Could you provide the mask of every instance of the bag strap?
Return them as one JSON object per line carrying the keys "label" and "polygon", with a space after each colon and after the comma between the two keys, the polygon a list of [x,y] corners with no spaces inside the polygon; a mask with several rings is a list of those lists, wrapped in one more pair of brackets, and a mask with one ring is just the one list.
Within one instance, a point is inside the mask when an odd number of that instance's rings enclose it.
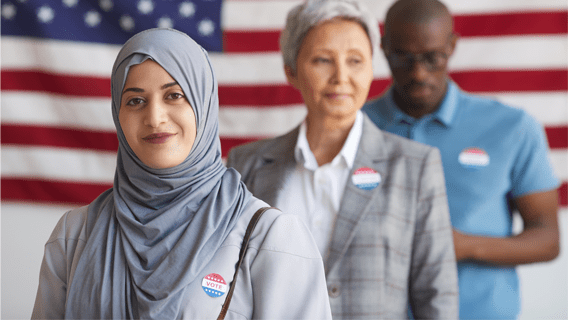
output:
{"label": "bag strap", "polygon": [[246,230],[240,250],[239,257],[236,268],[230,288],[220,313],[217,320],[221,320],[224,319],[229,307],[233,293],[237,280],[238,272],[247,251],[250,237],[254,229],[264,212],[270,209],[277,209],[273,207],[263,207],[258,210],[252,217]]}

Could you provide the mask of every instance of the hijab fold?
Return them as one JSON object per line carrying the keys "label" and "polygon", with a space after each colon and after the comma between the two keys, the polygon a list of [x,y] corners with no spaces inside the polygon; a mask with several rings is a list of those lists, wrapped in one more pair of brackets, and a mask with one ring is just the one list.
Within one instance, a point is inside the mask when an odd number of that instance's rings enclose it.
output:
{"label": "hijab fold", "polygon": [[[113,119],[116,127],[119,144],[113,188],[106,191],[89,205],[86,227],[87,243],[76,267],[72,282],[68,286],[68,293],[65,317],[75,319],[111,318],[172,319],[179,318],[183,309],[182,302],[186,288],[209,262],[237,221],[251,196],[235,170],[225,168],[221,161],[221,151],[218,130],[218,93],[217,82],[206,51],[185,34],[171,29],[150,29],[135,35],[121,49],[113,67],[111,82]],[[127,143],[118,119],[122,92],[130,67],[142,63],[148,59],[155,61],[171,75],[181,87],[195,114],[197,131],[196,139],[188,157],[180,165],[165,169],[153,169],[141,162]]]}

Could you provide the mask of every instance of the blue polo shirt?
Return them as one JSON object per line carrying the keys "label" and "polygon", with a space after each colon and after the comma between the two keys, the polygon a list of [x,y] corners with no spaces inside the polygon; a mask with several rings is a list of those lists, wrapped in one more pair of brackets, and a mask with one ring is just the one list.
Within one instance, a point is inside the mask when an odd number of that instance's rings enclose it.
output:
{"label": "blue polo shirt", "polygon": [[[468,94],[460,90],[452,81],[448,81],[448,91],[439,109],[435,112],[418,119],[408,116],[397,107],[392,96],[392,87],[381,97],[366,104],[363,109],[378,127],[386,131],[439,148],[441,152],[452,224],[456,229],[466,233],[496,237],[507,237],[512,235],[512,204],[510,200],[524,195],[557,188],[559,184],[548,158],[548,146],[542,126],[524,111],[504,105],[492,99]],[[458,262],[458,269],[460,296],[460,319],[515,319],[520,310],[518,279],[515,268],[468,262]]]}

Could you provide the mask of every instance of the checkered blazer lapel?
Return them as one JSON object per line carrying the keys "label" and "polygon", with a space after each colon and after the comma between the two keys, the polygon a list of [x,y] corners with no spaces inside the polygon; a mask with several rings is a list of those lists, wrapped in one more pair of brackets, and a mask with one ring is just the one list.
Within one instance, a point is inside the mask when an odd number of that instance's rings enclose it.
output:
{"label": "checkered blazer lapel", "polygon": [[353,166],[350,173],[343,195],[337,218],[335,224],[329,249],[329,253],[324,263],[325,264],[326,277],[342,258],[345,254],[357,232],[358,226],[360,222],[374,207],[375,200],[380,197],[382,187],[380,184],[377,188],[370,190],[364,190],[357,187],[352,181],[351,177],[356,170],[362,167],[368,167],[374,169],[384,178],[386,174],[387,153],[384,147],[385,143],[382,132],[364,115],[363,131]]}
{"label": "checkered blazer lapel", "polygon": [[253,188],[249,189],[255,196],[272,205],[276,203],[278,198],[286,182],[286,179],[295,168],[296,162],[294,156],[294,151],[299,131],[299,126],[287,134],[278,138],[274,142],[270,149],[261,156],[263,163],[261,167],[253,174],[256,176],[249,180],[254,181]]}

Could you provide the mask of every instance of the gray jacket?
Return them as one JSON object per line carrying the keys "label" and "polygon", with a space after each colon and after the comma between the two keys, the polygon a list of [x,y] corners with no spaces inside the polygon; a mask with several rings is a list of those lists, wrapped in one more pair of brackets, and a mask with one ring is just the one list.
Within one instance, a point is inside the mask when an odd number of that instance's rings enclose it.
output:
{"label": "gray jacket", "polygon": [[[329,298],[334,319],[402,319],[408,316],[407,310],[410,305],[416,319],[458,319],[458,282],[451,226],[442,167],[439,151],[435,148],[381,131],[365,115],[362,134],[352,172],[362,167],[370,167],[379,173],[382,179],[378,187],[371,190],[360,189],[350,181],[347,182],[331,241],[329,255],[324,262]],[[228,165],[240,171],[243,180],[254,195],[270,204],[275,203],[289,175],[295,168],[294,150],[299,132],[299,127],[284,135],[273,139],[259,141],[233,149],[228,156]]]}
{"label": "gray jacket", "polygon": [[[247,253],[239,270],[239,278],[225,319],[245,320],[251,319],[332,319],[327,298],[322,260],[312,236],[298,217],[275,210],[267,210],[262,217],[251,235]],[[40,279],[32,319],[63,319],[68,286],[73,279],[78,261],[85,247],[87,239],[85,228],[87,216],[87,205],[66,213],[58,223],[45,247],[45,253],[40,272]],[[204,278],[212,273],[223,278],[228,286],[232,282],[236,264],[245,232],[252,216],[260,208],[268,205],[264,202],[253,198],[247,205],[245,211],[221,246],[217,250],[210,263],[201,271],[197,279],[190,284],[183,302],[183,309],[180,319],[216,319],[226,298],[226,294],[214,297],[207,294]],[[286,237],[292,234],[292,239]]]}

